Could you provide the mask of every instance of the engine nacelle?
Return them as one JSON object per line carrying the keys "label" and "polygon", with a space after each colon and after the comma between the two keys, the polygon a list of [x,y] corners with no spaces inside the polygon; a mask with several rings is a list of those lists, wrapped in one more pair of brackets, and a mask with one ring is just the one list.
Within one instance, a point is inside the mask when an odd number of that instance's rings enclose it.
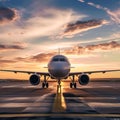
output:
{"label": "engine nacelle", "polygon": [[78,79],[79,83],[79,84],[83,85],[87,85],[89,82],[89,76],[85,74],[81,74],[83,75],[80,75]]}
{"label": "engine nacelle", "polygon": [[29,80],[32,85],[38,85],[40,83],[40,79],[39,75],[35,74],[34,74],[30,76]]}

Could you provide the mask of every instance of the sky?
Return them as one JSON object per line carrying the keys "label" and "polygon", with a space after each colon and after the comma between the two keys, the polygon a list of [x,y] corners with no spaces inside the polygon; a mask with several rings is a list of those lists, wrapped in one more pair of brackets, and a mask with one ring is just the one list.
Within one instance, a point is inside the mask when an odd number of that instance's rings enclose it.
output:
{"label": "sky", "polygon": [[[70,71],[80,71],[116,69],[120,69],[120,6],[120,0],[58,0],[0,0],[0,69],[26,70],[33,71],[47,71],[45,67],[49,61],[52,56],[58,54],[58,48],[60,48],[62,54],[67,56],[71,64],[74,68]],[[28,75],[19,74],[15,75],[11,73],[6,73],[0,72],[0,78],[27,78]],[[120,72],[111,73],[91,75],[91,77],[116,77],[120,78]]]}

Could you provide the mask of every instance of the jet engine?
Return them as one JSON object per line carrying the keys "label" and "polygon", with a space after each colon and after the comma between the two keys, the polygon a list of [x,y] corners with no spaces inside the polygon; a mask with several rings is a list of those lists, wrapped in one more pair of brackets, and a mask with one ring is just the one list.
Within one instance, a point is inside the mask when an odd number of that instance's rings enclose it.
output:
{"label": "jet engine", "polygon": [[39,75],[35,74],[34,74],[30,76],[29,80],[32,85],[38,85],[40,83],[40,79]]}
{"label": "jet engine", "polygon": [[87,85],[89,82],[89,76],[85,74],[81,74],[83,75],[80,75],[78,79],[79,83],[79,84],[83,85]]}

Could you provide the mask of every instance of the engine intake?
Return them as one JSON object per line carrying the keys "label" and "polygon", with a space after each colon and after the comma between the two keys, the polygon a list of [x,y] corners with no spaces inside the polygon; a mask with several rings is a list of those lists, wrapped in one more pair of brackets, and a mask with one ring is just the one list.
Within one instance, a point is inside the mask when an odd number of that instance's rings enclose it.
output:
{"label": "engine intake", "polygon": [[89,76],[85,74],[81,74],[83,75],[80,75],[78,79],[79,83],[79,84],[83,85],[87,85],[89,82]]}
{"label": "engine intake", "polygon": [[30,76],[29,80],[32,85],[38,85],[40,83],[40,79],[39,75],[35,74],[34,74]]}

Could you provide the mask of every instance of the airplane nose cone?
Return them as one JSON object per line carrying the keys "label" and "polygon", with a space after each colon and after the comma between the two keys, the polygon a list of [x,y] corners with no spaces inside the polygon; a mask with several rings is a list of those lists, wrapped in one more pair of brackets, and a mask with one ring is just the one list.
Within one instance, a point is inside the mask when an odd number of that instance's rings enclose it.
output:
{"label": "airplane nose cone", "polygon": [[67,66],[61,63],[62,64],[55,64],[50,67],[49,71],[52,76],[56,78],[63,78],[67,76],[69,72],[70,71],[69,66]]}

